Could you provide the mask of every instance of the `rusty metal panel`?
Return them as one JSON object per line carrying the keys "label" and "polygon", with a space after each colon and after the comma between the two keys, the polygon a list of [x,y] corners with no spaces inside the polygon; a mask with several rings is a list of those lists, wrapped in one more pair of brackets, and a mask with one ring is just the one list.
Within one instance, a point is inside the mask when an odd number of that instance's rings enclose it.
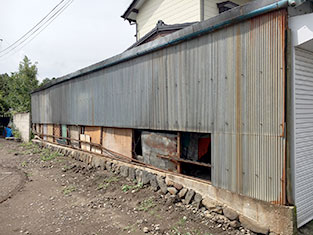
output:
{"label": "rusty metal panel", "polygon": [[171,134],[160,133],[152,132],[142,132],[141,137],[143,160],[146,163],[165,170],[173,171],[177,171],[177,165],[173,162],[169,160],[161,158],[165,156],[176,158],[177,156],[177,135]]}
{"label": "rusty metal panel", "polygon": [[[283,170],[285,162],[284,158],[285,152],[285,139],[279,137],[264,135],[252,135],[240,134],[236,135],[230,134],[213,134],[212,145],[214,158],[212,159],[213,171],[212,178],[214,185],[245,195],[262,200],[280,204],[285,203],[284,180],[284,174]],[[238,152],[240,152],[240,159],[238,159]],[[223,148],[217,146],[225,146]]]}
{"label": "rusty metal panel", "polygon": [[[269,201],[284,202],[284,194],[280,198],[278,192],[284,186],[284,166],[283,161],[285,154],[283,147],[285,143],[284,134],[285,67],[284,58],[286,10],[279,10],[259,16],[166,48],[72,79],[32,94],[33,123],[56,123],[72,125],[97,126],[211,133],[218,144],[214,145],[213,163],[213,185]],[[259,182],[250,182],[249,189],[245,188],[246,179],[240,174],[256,175],[261,169],[265,169]],[[262,149],[268,161],[260,162],[258,149]],[[245,162],[246,157],[256,164],[252,167]],[[224,174],[227,168],[231,175],[236,177],[227,178]],[[257,185],[268,185],[268,189],[263,187]],[[275,192],[274,185],[279,185]],[[221,163],[218,159],[225,159]]]}
{"label": "rusty metal panel", "polygon": [[[216,113],[215,131],[213,133],[213,184],[219,187],[225,188],[235,192],[263,200],[281,204],[285,202],[285,149],[284,126],[284,102],[285,78],[284,51],[286,16],[285,11],[279,11],[255,18],[238,27],[230,32],[224,31],[225,40],[220,40],[220,65],[224,64],[226,68],[220,67],[217,75],[220,82],[217,85],[217,93],[225,94],[225,100],[219,103],[222,111]],[[228,43],[234,46],[233,50],[223,50],[223,44],[226,48]],[[232,59],[235,63],[229,63]]]}

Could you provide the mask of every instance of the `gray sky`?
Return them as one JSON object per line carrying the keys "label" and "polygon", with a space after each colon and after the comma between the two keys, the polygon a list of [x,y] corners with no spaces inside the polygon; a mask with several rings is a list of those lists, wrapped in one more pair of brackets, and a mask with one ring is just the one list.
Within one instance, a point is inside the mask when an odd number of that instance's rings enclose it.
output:
{"label": "gray sky", "polygon": [[[132,0],[119,0],[115,1],[103,0],[75,0],[69,7],[32,41],[14,54],[9,56],[0,57],[0,74],[17,71],[19,63],[26,54],[33,62],[38,62],[38,79],[41,80],[45,78],[59,77],[67,74],[120,53],[135,42],[135,27],[130,25],[120,17],[129,5]],[[62,0],[0,0],[0,39],[4,39],[0,44],[0,51],[4,49],[21,37],[25,33],[38,23],[53,8]]]}

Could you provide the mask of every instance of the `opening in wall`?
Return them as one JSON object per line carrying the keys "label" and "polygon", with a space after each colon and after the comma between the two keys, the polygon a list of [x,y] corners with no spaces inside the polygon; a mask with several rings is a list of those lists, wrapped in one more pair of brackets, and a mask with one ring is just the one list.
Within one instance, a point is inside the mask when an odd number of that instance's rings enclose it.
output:
{"label": "opening in wall", "polygon": [[134,130],[133,147],[133,152],[134,158],[140,161],[154,166],[158,168],[200,178],[207,180],[211,180],[211,133],[206,133],[176,132],[161,131],[141,130]]}
{"label": "opening in wall", "polygon": [[211,134],[208,133],[204,134],[200,133],[196,133],[182,132],[180,137],[181,143],[181,158],[184,159],[189,160],[195,164],[182,162],[181,165],[181,173],[184,174],[204,179],[211,180],[211,149],[212,148],[211,143]]}
{"label": "opening in wall", "polygon": [[141,132],[143,131],[138,130],[134,130],[133,135],[133,155],[135,159],[143,161],[141,160],[143,160],[142,153],[141,136]]}

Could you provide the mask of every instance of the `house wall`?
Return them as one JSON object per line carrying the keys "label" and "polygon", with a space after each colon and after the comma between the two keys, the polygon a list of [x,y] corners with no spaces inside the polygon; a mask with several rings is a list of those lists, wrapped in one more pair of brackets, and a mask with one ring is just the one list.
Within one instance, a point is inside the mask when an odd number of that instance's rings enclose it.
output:
{"label": "house wall", "polygon": [[[205,20],[215,16],[219,14],[219,11],[216,4],[219,3],[224,2],[220,0],[204,0],[204,18]],[[237,3],[235,4],[241,5],[245,4],[249,2],[251,2],[251,0],[232,0],[232,2]]]}
{"label": "house wall", "polygon": [[[95,126],[137,129],[212,133],[212,185],[259,199],[276,203],[285,203],[285,131],[285,102],[285,50],[286,10],[281,10],[259,16],[214,32],[137,57],[130,60],[71,79],[32,94],[33,123],[62,123],[72,125]],[[124,53],[130,53],[147,48],[169,38],[162,38]],[[197,26],[199,28],[210,23],[209,21]]]}
{"label": "house wall", "polygon": [[167,24],[173,24],[200,21],[200,0],[151,0],[145,2],[141,7],[137,16],[136,21],[138,26],[137,39],[139,39],[155,27],[158,21],[159,20],[163,20]]}

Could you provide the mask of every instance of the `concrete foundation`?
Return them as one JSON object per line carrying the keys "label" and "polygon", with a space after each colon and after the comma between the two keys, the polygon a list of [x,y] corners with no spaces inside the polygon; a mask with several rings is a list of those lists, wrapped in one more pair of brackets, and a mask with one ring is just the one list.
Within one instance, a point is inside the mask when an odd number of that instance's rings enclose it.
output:
{"label": "concrete foundation", "polygon": [[194,202],[200,198],[199,203],[202,199],[203,204],[208,208],[217,206],[217,210],[226,210],[239,214],[234,221],[240,221],[241,225],[257,233],[267,233],[287,235],[295,234],[296,228],[295,208],[289,206],[277,205],[251,198],[212,186],[210,183],[190,177],[171,172],[164,171],[138,165],[121,160],[113,160],[107,156],[102,156],[84,152],[79,150],[48,143],[37,140],[34,140],[35,143],[48,148],[59,151],[63,153],[87,164],[100,169],[105,169],[113,171],[119,169],[118,173],[122,175],[135,178],[140,176],[140,181],[148,182],[157,189],[160,187],[156,179],[162,178],[162,186],[165,181],[166,186],[173,185],[180,191],[194,191],[194,195],[198,195],[193,198]]}

